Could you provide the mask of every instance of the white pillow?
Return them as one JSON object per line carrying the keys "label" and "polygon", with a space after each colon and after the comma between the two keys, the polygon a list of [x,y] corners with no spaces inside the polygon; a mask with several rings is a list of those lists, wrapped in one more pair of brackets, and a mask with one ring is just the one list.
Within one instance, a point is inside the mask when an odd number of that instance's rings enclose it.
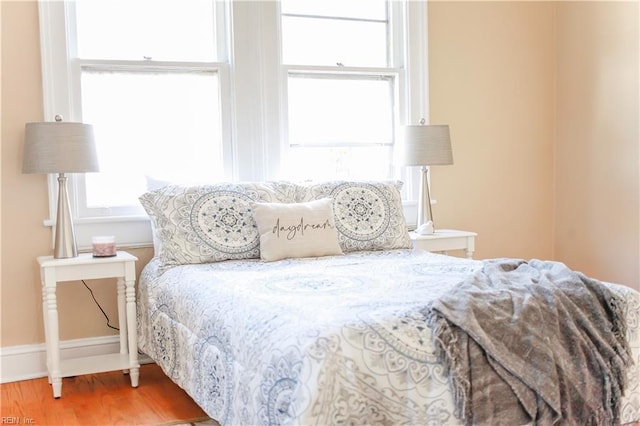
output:
{"label": "white pillow", "polygon": [[403,182],[397,181],[327,181],[329,182],[313,183],[300,187],[297,200],[302,202],[325,198],[331,198],[333,202],[333,209],[338,236],[341,247],[344,252],[368,250],[384,250],[408,248],[412,247],[404,217],[400,190]]}
{"label": "white pillow", "polygon": [[169,185],[144,194],[138,198],[151,219],[156,249],[155,255],[161,260],[160,272],[178,265],[214,262],[232,259],[259,258],[259,241],[257,229],[249,202],[285,202],[294,201],[295,185],[284,182],[245,182],[243,183],[221,183],[209,185],[195,185],[191,186]]}
{"label": "white pillow", "polygon": [[258,230],[260,242],[260,256],[263,261],[273,261],[288,258],[314,257],[343,254],[339,244],[332,207],[332,201],[329,197],[304,203],[264,203],[254,202],[250,203]]}

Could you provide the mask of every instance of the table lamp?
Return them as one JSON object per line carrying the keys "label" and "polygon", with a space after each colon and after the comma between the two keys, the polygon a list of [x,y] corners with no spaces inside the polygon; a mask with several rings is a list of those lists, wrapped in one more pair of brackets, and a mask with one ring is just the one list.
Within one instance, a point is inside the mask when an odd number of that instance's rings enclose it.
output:
{"label": "table lamp", "polygon": [[429,166],[440,165],[452,165],[453,161],[449,125],[404,125],[404,152],[400,160],[401,164],[408,166],[421,166],[421,172],[416,229],[416,234],[425,235],[434,234],[434,225],[431,204],[428,178]]}
{"label": "table lamp", "polygon": [[58,173],[58,189],[57,212],[55,230],[54,259],[78,257],[74,228],[70,212],[66,173],[72,173],[95,172],[99,171],[92,125],[72,122],[62,122],[58,115],[55,122],[48,122],[26,123],[25,130],[24,153],[22,173]]}

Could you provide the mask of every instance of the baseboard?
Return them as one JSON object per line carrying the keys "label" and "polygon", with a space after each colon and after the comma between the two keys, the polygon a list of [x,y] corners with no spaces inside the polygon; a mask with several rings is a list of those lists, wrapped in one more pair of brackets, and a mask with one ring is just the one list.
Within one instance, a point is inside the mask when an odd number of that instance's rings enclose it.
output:
{"label": "baseboard", "polygon": [[[24,345],[0,348],[0,383],[4,383],[39,378],[47,376],[46,357],[46,346],[42,344]],[[119,351],[119,335],[114,335],[62,341],[60,345],[61,349],[61,359],[107,354]],[[143,354],[138,356],[140,364],[154,362],[147,356]]]}

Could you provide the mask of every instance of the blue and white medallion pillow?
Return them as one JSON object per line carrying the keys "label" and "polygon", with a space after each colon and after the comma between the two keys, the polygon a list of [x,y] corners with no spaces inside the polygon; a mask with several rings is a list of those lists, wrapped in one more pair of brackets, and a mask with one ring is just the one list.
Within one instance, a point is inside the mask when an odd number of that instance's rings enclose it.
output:
{"label": "blue and white medallion pillow", "polygon": [[400,192],[403,183],[399,181],[332,181],[303,186],[297,201],[309,201],[329,197],[333,200],[333,210],[335,223],[341,248],[345,252],[368,250],[378,250],[412,248],[403,211]]}
{"label": "blue and white medallion pillow", "polygon": [[296,186],[283,182],[263,183],[233,183],[187,186],[171,185],[143,194],[139,199],[151,219],[157,243],[155,255],[161,260],[161,272],[175,265],[206,263],[234,259],[260,258],[259,235],[250,204],[254,202],[293,202]]}

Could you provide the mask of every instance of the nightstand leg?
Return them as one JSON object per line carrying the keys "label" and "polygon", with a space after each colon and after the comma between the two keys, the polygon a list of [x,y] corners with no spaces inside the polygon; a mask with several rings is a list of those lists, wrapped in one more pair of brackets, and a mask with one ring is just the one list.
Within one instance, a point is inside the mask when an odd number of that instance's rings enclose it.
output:
{"label": "nightstand leg", "polygon": [[137,388],[139,385],[139,368],[134,368],[130,369],[130,374],[131,386],[135,388]]}
{"label": "nightstand leg", "polygon": [[46,342],[49,365],[48,370],[49,378],[53,388],[53,394],[54,398],[61,398],[62,379],[60,371],[60,357],[59,338],[58,319],[56,293],[56,281],[45,275],[45,292],[46,318]]}
{"label": "nightstand leg", "polygon": [[[119,326],[120,348],[120,354],[128,354],[128,346],[127,331],[128,325],[126,316],[125,297],[125,282],[124,278],[117,278],[117,300],[118,310]],[[128,370],[122,370],[125,374],[129,372]]]}
{"label": "nightstand leg", "polygon": [[48,348],[48,343],[50,340],[50,333],[48,323],[48,310],[47,295],[46,288],[44,280],[44,275],[42,275],[42,308],[44,324],[45,344],[47,348],[46,355],[46,362],[48,383],[51,385],[52,384],[51,373],[50,375],[52,363],[50,350],[49,352]]}
{"label": "nightstand leg", "polygon": [[[139,369],[137,347],[137,323],[136,314],[135,293],[134,280],[126,280],[125,284],[126,290],[126,317],[128,332],[128,349],[129,347],[130,375],[131,383],[132,387],[138,387],[139,375]],[[125,326],[122,324],[121,328]]]}
{"label": "nightstand leg", "polygon": [[52,379],[53,395],[55,399],[59,399],[61,397],[62,379],[61,377],[57,377]]}
{"label": "nightstand leg", "polygon": [[465,251],[467,259],[472,259],[473,257],[473,253],[475,249],[475,237],[467,237],[467,247]]}

